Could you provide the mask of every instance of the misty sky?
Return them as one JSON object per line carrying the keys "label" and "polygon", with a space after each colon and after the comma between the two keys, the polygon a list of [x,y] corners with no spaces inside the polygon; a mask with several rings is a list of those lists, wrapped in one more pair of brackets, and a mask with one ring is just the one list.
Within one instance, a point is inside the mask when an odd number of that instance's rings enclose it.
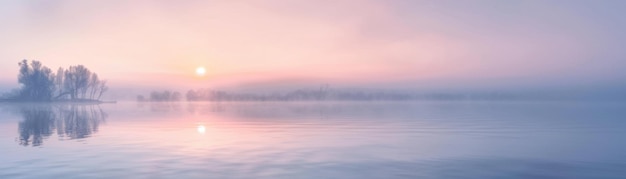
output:
{"label": "misty sky", "polygon": [[[35,59],[54,69],[82,63],[111,82],[112,88],[126,86],[199,88],[208,87],[233,86],[247,87],[269,85],[308,84],[318,85],[322,83],[370,86],[384,84],[388,86],[406,88],[451,87],[503,87],[621,85],[626,82],[626,16],[626,1],[576,1],[572,0],[556,1],[543,0],[507,1],[498,0],[490,1],[342,0],[291,1],[279,0],[238,1],[226,0],[186,0],[178,1],[156,0],[114,0],[100,1],[58,0],[0,0],[0,85],[16,87],[17,62],[22,59]],[[199,77],[193,73],[197,66],[207,67],[207,76]]]}

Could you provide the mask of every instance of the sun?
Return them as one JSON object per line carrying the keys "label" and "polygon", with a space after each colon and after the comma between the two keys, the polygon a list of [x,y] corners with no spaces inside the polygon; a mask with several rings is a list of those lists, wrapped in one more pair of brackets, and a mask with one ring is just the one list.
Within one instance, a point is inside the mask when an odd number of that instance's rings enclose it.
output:
{"label": "sun", "polygon": [[206,131],[206,127],[204,125],[201,125],[197,126],[197,132],[201,134],[204,134]]}
{"label": "sun", "polygon": [[206,69],[203,67],[197,67],[196,70],[196,74],[199,76],[204,76],[206,72]]}

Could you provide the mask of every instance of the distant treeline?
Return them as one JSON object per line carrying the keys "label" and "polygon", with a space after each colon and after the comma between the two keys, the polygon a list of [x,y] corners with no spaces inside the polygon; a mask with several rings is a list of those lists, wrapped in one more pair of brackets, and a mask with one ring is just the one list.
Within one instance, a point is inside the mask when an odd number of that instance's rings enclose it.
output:
{"label": "distant treeline", "polygon": [[[184,97],[188,101],[400,101],[423,100],[552,100],[569,99],[564,96],[559,96],[549,92],[501,92],[496,91],[472,92],[421,92],[406,90],[403,91],[354,89],[332,89],[325,86],[318,89],[304,89],[282,92],[266,93],[256,92],[252,93],[240,92],[232,92],[220,90],[205,89],[191,90],[187,91]],[[138,101],[182,101],[180,93],[176,92],[166,91],[158,92],[153,90],[148,99],[140,94],[137,98]]]}
{"label": "distant treeline", "polygon": [[[219,90],[206,89],[190,90],[186,92],[185,97],[186,101],[398,101],[421,100],[515,100],[538,99],[548,99],[544,95],[538,94],[520,94],[493,92],[479,93],[421,93],[409,91],[387,91],[361,90],[331,89],[327,87],[323,87],[318,89],[303,89],[290,91],[279,93],[254,93],[230,92]],[[153,91],[148,98],[141,95],[137,96],[137,101],[182,101],[181,96],[179,92],[165,91]]]}
{"label": "distant treeline", "polygon": [[[467,93],[442,92],[438,93],[429,93],[409,91],[399,91],[365,90],[331,89],[327,87],[323,87],[318,89],[303,89],[284,92],[266,93],[255,92],[257,93],[231,92],[219,90],[206,89],[190,90],[186,92],[185,97],[186,101],[399,101],[422,100],[521,100],[544,99],[561,99],[550,94],[536,93],[517,93],[495,92]],[[182,100],[179,92],[163,91],[161,92],[153,91],[148,98],[141,95],[137,96],[137,101],[178,101]]]}
{"label": "distant treeline", "polygon": [[[422,100],[531,100],[536,99],[551,100],[566,99],[561,97],[553,95],[552,93],[542,93],[538,92],[532,93],[527,92],[525,93],[501,92],[494,91],[490,92],[467,92],[463,93],[457,92],[419,92],[407,90],[403,91],[352,89],[332,89],[325,86],[318,89],[304,89],[282,92],[266,93],[256,92],[252,93],[238,92],[231,92],[220,90],[204,89],[192,90],[186,91],[185,98],[188,101],[399,101]],[[137,97],[137,101],[178,101],[182,100],[179,92],[163,91],[161,92],[153,91],[148,98],[141,95]]]}
{"label": "distant treeline", "polygon": [[182,100],[182,96],[181,93],[177,92],[174,92],[166,90],[167,91],[152,91],[149,96],[149,98],[147,98],[142,95],[138,95],[137,97],[137,101],[178,101]]}
{"label": "distant treeline", "polygon": [[343,101],[352,100],[354,101],[359,100],[410,100],[414,98],[414,96],[408,93],[386,92],[378,92],[358,91],[354,90],[350,91],[332,90],[325,88],[309,90],[304,89],[281,93],[260,94],[256,93],[235,93],[223,91],[205,89],[195,90],[191,90],[186,93],[186,99],[189,101],[312,101],[335,100],[345,100]]}
{"label": "distant treeline", "polygon": [[18,63],[19,68],[18,81],[21,87],[3,95],[4,100],[11,101],[47,101],[60,100],[83,101],[88,101],[100,99],[103,94],[108,90],[105,80],[100,80],[97,74],[91,71],[83,65],[71,66],[67,69],[59,68],[55,74],[49,67],[43,66],[41,62],[37,61],[28,62],[26,59]]}

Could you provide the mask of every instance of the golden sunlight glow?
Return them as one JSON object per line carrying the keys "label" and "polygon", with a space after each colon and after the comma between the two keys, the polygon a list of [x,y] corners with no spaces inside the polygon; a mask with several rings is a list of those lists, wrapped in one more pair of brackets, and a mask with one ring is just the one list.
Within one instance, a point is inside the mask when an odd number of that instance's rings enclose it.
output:
{"label": "golden sunlight glow", "polygon": [[197,126],[197,129],[198,133],[204,134],[206,131],[206,127],[202,125],[198,125],[200,126]]}
{"label": "golden sunlight glow", "polygon": [[196,68],[196,74],[200,76],[204,76],[206,72],[206,69],[203,67],[200,67]]}

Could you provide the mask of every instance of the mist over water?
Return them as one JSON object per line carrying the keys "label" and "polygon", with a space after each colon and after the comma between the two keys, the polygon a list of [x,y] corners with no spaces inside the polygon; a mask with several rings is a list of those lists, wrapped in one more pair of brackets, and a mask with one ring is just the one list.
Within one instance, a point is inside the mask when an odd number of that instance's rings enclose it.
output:
{"label": "mist over water", "polygon": [[324,179],[466,178],[473,179],[598,178],[603,179],[626,178],[626,32],[626,1],[555,0],[545,1],[423,0],[374,0],[308,1],[267,0],[257,1],[204,1],[124,0],[92,1],[0,0],[0,179],[61,178],[185,178]]}
{"label": "mist over water", "polygon": [[566,102],[506,101],[492,102],[444,101],[422,101],[418,102],[193,102],[186,103],[166,102],[143,103],[129,102],[116,104],[82,105],[57,104],[53,105],[29,104],[0,106],[0,151],[4,158],[0,165],[0,178],[83,178],[88,177],[105,178],[130,176],[142,178],[350,178],[620,178],[626,175],[623,169],[626,165],[626,143],[622,139],[626,134],[626,121],[621,120],[626,114],[626,104],[613,102]]}

